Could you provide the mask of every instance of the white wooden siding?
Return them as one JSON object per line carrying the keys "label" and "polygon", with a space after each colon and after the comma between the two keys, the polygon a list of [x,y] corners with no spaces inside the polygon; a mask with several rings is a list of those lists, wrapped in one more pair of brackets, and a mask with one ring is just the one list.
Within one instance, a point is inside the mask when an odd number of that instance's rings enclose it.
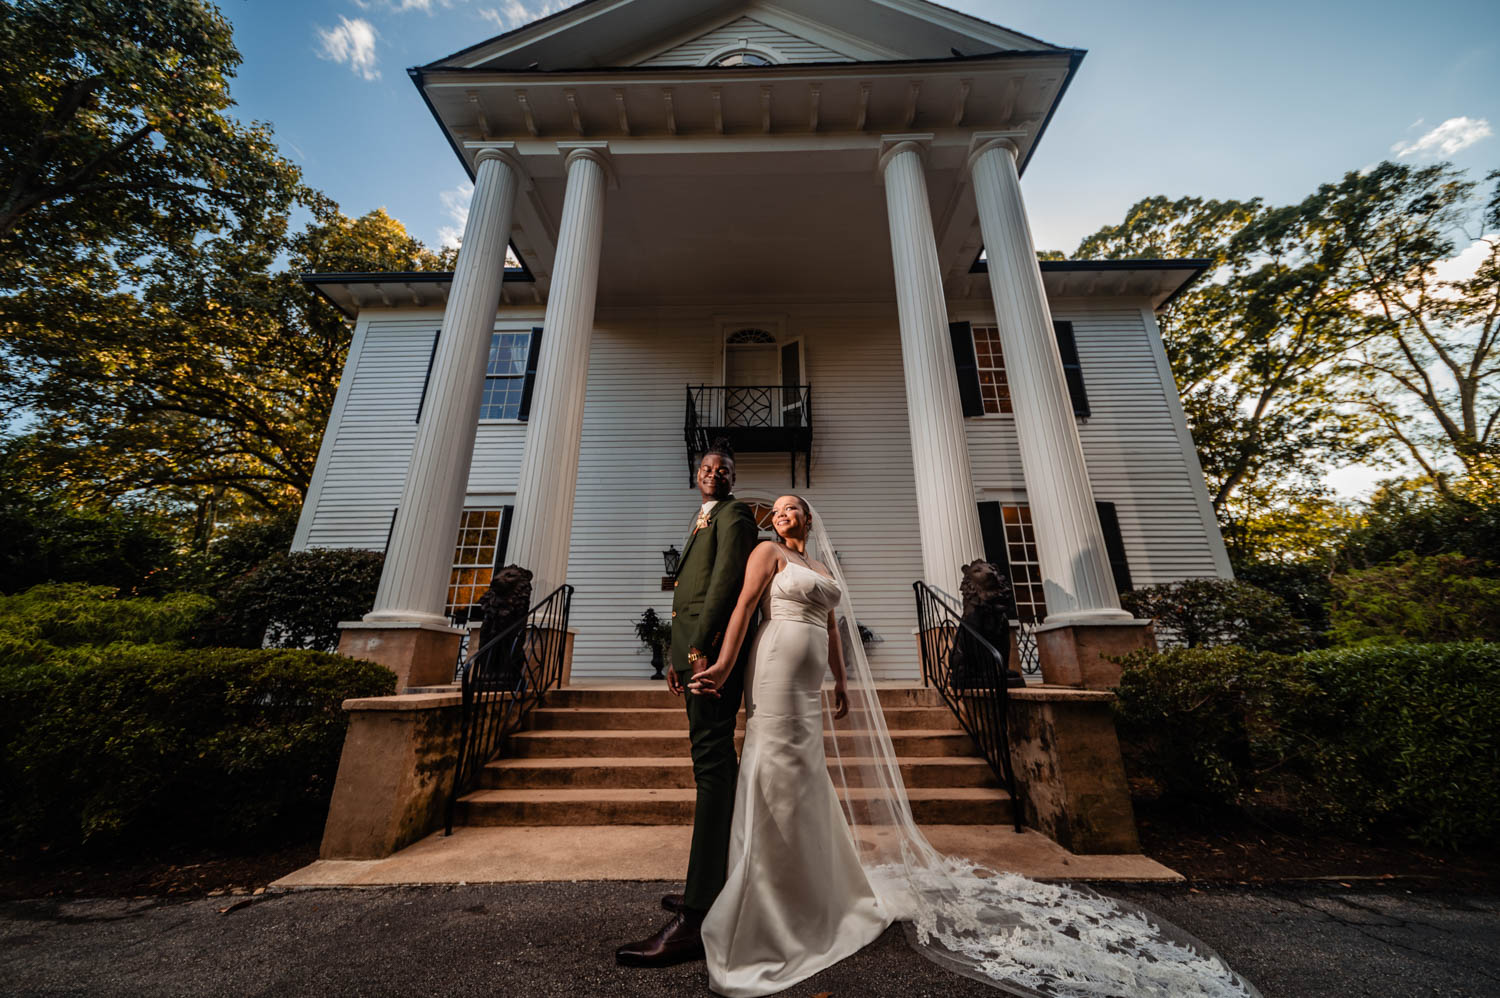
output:
{"label": "white wooden siding", "polygon": [[[572,623],[577,632],[573,673],[579,677],[648,676],[650,659],[631,634],[632,621],[648,606],[669,612],[672,594],[660,590],[663,548],[682,545],[697,504],[682,439],[685,384],[721,381],[720,324],[712,314],[667,309],[600,316],[592,343],[568,575],[577,590]],[[803,340],[805,377],[813,387],[814,450],[811,487],[796,485],[823,513],[840,551],[860,620],[883,640],[868,647],[877,676],[912,680],[918,676],[911,582],[922,570],[898,331],[893,306],[777,309],[762,324]],[[1072,321],[1093,414],[1079,429],[1097,498],[1115,503],[1134,581],[1139,585],[1229,573],[1190,450],[1153,324],[1135,302],[1054,302],[1056,317]],[[382,547],[403,485],[414,429],[413,420],[440,310],[363,320],[347,372],[346,399],[320,457],[303,546]],[[1023,499],[1025,487],[1010,416],[972,418],[966,423],[977,497]],[[469,495],[504,498],[514,490],[525,434],[525,424],[494,421],[479,425]],[[791,490],[787,454],[741,455],[737,494],[766,501]],[[954,320],[994,321],[984,304],[953,303]],[[540,316],[506,310],[495,328],[529,328]]]}
{"label": "white wooden siding", "polygon": [[[1054,319],[1072,322],[1092,416],[1077,423],[1095,499],[1115,503],[1133,583],[1138,586],[1198,577],[1228,577],[1230,573],[1218,529],[1194,487],[1194,475],[1202,479],[1189,439],[1186,449],[1173,412],[1180,420],[1180,404],[1169,392],[1158,364],[1155,324],[1149,327],[1140,308],[1133,302],[1062,300],[1052,303]],[[975,486],[982,490],[1024,495],[1025,488],[1012,415],[999,415],[967,419],[967,432]],[[993,314],[982,308],[954,306],[953,318],[993,323]]]}
{"label": "white wooden siding", "polygon": [[749,17],[743,17],[642,61],[640,66],[698,66],[712,53],[729,46],[737,46],[744,40],[750,48],[769,52],[790,63],[854,61],[847,56],[784,30],[770,26]]}
{"label": "white wooden siding", "polygon": [[[442,310],[404,310],[397,313],[367,312],[358,324],[340,390],[343,402],[336,401],[293,549],[315,547],[384,549],[392,516],[402,492],[416,429],[416,417],[435,335],[442,322]],[[491,496],[513,493],[525,434],[524,423],[495,420],[479,424],[468,492]],[[541,318],[536,312],[498,321],[495,329],[527,329]]]}

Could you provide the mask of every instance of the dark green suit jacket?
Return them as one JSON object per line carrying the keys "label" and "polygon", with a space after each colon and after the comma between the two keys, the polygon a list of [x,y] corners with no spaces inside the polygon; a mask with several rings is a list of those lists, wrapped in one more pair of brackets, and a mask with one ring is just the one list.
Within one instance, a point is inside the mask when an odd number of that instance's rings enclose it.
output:
{"label": "dark green suit jacket", "polygon": [[713,664],[741,591],[748,559],[758,540],[758,529],[748,506],[732,497],[717,503],[710,512],[708,525],[694,532],[686,542],[679,565],[673,599],[671,650],[672,667],[680,672],[689,671],[688,652],[691,647],[702,651]]}

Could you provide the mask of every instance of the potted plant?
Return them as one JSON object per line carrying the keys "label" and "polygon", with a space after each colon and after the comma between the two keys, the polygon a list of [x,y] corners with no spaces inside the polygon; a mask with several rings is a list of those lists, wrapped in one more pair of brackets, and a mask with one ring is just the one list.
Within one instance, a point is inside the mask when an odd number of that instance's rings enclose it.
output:
{"label": "potted plant", "polygon": [[670,619],[663,619],[654,608],[647,608],[634,623],[634,632],[642,644],[651,650],[654,673],[652,679],[663,680],[667,649],[670,643],[671,631]]}

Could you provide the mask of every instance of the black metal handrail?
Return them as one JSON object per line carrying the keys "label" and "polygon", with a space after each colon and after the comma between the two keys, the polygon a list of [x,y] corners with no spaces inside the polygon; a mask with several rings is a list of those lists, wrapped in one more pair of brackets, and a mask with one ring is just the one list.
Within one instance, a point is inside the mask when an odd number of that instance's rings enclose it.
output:
{"label": "black metal handrail", "polygon": [[950,598],[919,580],[913,583],[917,606],[919,643],[924,681],[934,686],[1011,797],[1015,831],[1021,832],[1023,805],[1019,797],[1010,751],[1009,718],[1008,658],[962,618],[962,614]]}
{"label": "black metal handrail", "polygon": [[462,702],[458,756],[451,790],[445,807],[445,834],[451,835],[458,798],[473,789],[484,766],[494,758],[509,737],[519,730],[532,709],[543,702],[548,691],[561,683],[573,586],[564,584],[550,594],[520,619],[472,652],[459,667]]}

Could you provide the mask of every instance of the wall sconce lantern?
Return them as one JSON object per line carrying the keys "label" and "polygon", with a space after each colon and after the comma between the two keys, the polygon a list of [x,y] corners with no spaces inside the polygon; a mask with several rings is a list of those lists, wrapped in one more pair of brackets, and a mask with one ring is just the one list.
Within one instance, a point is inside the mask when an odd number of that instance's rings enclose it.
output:
{"label": "wall sconce lantern", "polygon": [[675,588],[675,578],[680,565],[681,554],[673,545],[661,553],[666,573],[661,580],[661,589],[666,592]]}

